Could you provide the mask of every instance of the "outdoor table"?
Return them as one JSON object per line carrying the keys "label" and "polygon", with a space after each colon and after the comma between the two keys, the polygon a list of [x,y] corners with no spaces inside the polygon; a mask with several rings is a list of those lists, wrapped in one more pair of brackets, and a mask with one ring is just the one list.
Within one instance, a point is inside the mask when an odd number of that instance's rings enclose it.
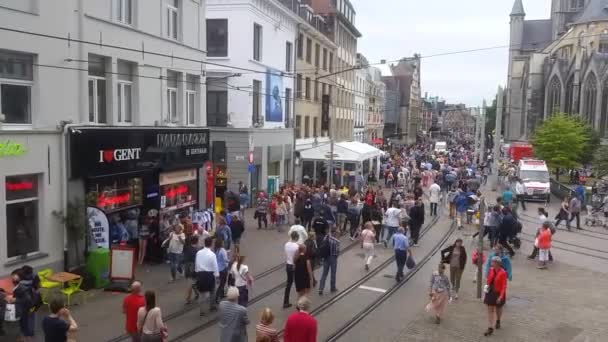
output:
{"label": "outdoor table", "polygon": [[55,273],[48,277],[46,278],[50,281],[56,282],[64,284],[71,281],[76,280],[81,278],[81,276],[79,275],[67,272],[57,272],[59,273]]}

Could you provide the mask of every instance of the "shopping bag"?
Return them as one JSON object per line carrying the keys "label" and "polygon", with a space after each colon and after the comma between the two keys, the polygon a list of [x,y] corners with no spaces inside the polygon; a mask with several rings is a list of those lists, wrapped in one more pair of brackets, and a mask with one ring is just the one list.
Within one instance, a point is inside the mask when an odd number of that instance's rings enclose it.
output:
{"label": "shopping bag", "polygon": [[4,320],[8,322],[16,322],[20,319],[17,317],[15,304],[6,304],[5,315]]}
{"label": "shopping bag", "polygon": [[413,257],[412,256],[408,256],[406,260],[406,267],[409,269],[413,269],[416,265],[416,263]]}

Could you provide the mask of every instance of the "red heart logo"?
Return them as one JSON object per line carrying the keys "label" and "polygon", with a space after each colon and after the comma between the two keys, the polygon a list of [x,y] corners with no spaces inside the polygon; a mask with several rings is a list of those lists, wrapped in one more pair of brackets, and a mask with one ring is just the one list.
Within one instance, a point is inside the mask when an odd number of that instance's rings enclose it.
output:
{"label": "red heart logo", "polygon": [[103,153],[103,157],[104,161],[108,163],[112,161],[113,161],[114,155],[114,151],[112,150],[104,150]]}

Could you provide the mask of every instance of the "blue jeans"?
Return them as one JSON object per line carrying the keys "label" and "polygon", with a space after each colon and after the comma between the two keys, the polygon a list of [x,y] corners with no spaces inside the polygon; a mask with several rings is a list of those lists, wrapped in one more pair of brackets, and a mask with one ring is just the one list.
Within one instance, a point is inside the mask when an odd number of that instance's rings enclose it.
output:
{"label": "blue jeans", "polygon": [[320,293],[324,289],[327,276],[331,268],[330,290],[335,291],[336,289],[336,282],[337,260],[338,256],[329,256],[323,260],[323,269],[322,276],[320,280],[319,289]]}
{"label": "blue jeans", "polygon": [[33,337],[35,334],[35,313],[33,312],[29,312],[29,310],[26,310],[28,311],[22,313],[19,322],[21,335],[25,337]]}
{"label": "blue jeans", "polygon": [[397,230],[398,227],[393,226],[383,225],[384,230],[383,234],[385,237],[384,241],[385,241],[388,243]]}
{"label": "blue jeans", "polygon": [[168,253],[169,258],[171,275],[172,279],[175,279],[177,270],[180,273],[182,273],[182,254],[174,253]]}
{"label": "blue jeans", "polygon": [[404,276],[403,270],[407,259],[407,252],[404,250],[394,249],[395,255],[395,259],[397,266],[397,271],[396,278],[399,282]]}

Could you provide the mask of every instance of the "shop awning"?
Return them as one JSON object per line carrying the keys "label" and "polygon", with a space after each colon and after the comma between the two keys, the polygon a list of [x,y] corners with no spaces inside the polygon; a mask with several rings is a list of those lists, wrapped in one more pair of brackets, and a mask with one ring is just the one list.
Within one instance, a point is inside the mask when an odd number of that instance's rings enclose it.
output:
{"label": "shop awning", "polygon": [[381,138],[375,138],[371,140],[374,145],[382,145],[383,143],[383,139]]}
{"label": "shop awning", "polygon": [[[379,156],[383,153],[380,150],[368,144],[357,142],[341,142],[334,144],[334,161],[342,161],[359,162]],[[326,160],[330,159],[330,144],[328,143],[316,147],[301,151],[300,154],[302,160]]]}

